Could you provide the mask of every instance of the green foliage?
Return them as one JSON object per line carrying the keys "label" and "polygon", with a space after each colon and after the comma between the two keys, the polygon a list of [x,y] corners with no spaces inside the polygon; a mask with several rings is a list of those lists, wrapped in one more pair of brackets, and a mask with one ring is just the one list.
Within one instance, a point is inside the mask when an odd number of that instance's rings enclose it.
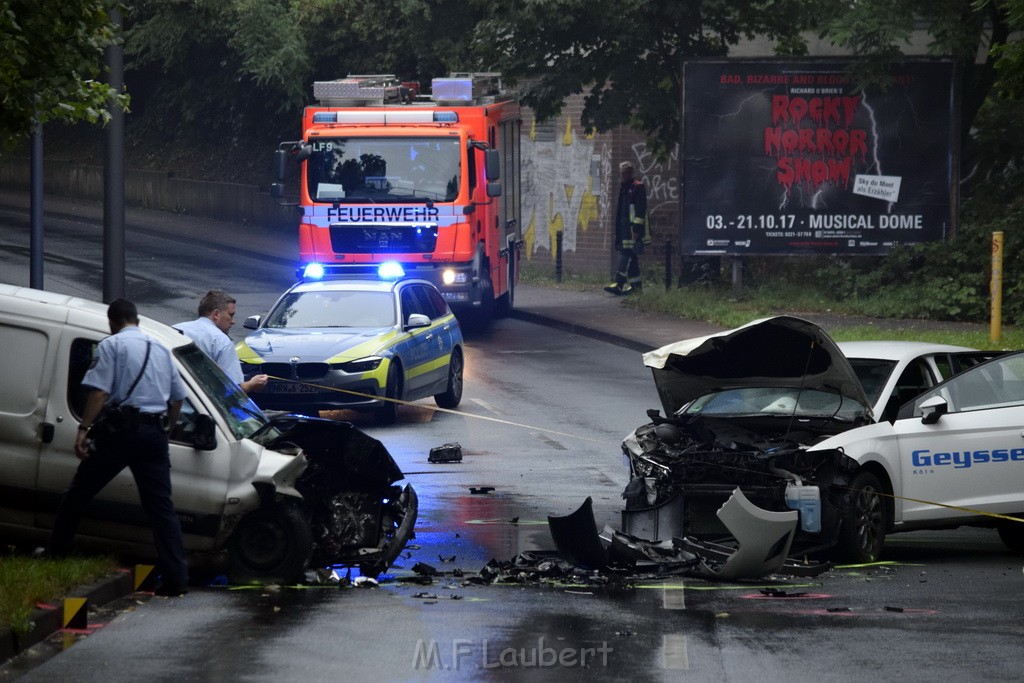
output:
{"label": "green foliage", "polygon": [[77,557],[62,559],[40,559],[21,556],[6,555],[0,557],[0,625],[9,627],[16,633],[23,634],[31,628],[29,619],[37,603],[62,598],[72,588],[98,580],[116,569],[116,562],[110,557]]}
{"label": "green foliage", "polygon": [[44,123],[51,120],[105,122],[109,119],[108,107],[116,102],[120,106],[127,106],[127,96],[117,93],[107,84],[97,80],[102,75],[103,51],[115,41],[115,29],[108,14],[109,4],[103,0],[0,0],[0,138],[7,147],[13,145],[32,132],[36,121]]}
{"label": "green foliage", "polygon": [[480,23],[475,44],[484,62],[496,64],[505,75],[522,82],[523,99],[542,121],[559,113],[567,96],[585,92],[582,122],[586,128],[603,132],[626,123],[646,134],[655,152],[663,157],[679,140],[682,62],[687,58],[726,57],[730,47],[757,35],[777,41],[781,52],[797,55],[806,49],[799,32],[815,20],[822,6],[834,4],[801,0],[703,0],[699,2],[679,2],[675,0],[620,0],[616,2],[587,0],[515,0],[493,5],[491,16]]}
{"label": "green foliage", "polygon": [[128,18],[126,49],[126,81],[138,103],[138,111],[150,118],[150,125],[173,135],[201,131],[211,138],[244,134],[287,122],[295,127],[294,112],[304,104],[311,67],[307,42],[297,19],[300,11],[285,0],[139,0]]}

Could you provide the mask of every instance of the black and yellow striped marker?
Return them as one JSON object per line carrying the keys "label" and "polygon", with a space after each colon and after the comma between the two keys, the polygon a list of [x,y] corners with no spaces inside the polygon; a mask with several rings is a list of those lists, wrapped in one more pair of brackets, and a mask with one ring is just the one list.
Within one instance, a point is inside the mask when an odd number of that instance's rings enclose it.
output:
{"label": "black and yellow striped marker", "polygon": [[156,584],[156,573],[154,565],[136,564],[134,568],[133,581],[134,587],[133,591],[151,591],[155,590]]}
{"label": "black and yellow striped marker", "polygon": [[87,606],[87,598],[68,597],[63,600],[63,628],[68,629],[88,629]]}

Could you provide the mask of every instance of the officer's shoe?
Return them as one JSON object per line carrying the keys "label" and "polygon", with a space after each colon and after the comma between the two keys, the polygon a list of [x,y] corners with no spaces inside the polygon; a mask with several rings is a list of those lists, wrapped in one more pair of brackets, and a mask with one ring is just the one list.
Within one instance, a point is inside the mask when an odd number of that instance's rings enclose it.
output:
{"label": "officer's shoe", "polygon": [[619,295],[629,295],[634,293],[638,291],[635,286],[632,286],[628,284],[621,288]]}
{"label": "officer's shoe", "polygon": [[618,283],[611,283],[602,289],[610,294],[619,295],[623,294],[622,286]]}

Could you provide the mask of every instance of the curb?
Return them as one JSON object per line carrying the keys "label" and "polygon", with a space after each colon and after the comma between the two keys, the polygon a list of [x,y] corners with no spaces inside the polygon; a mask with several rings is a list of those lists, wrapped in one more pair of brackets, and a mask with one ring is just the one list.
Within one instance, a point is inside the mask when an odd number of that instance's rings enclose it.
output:
{"label": "curb", "polygon": [[651,344],[641,342],[630,338],[569,321],[532,312],[513,308],[509,315],[513,318],[590,338],[629,349],[642,354],[659,347]]}
{"label": "curb", "polygon": [[[40,607],[30,617],[31,630],[20,636],[7,627],[0,627],[0,664],[20,654],[49,637],[63,628],[63,605]],[[130,570],[122,569],[94,583],[71,589],[68,597],[83,597],[87,599],[88,607],[102,606],[132,593],[132,578]]]}

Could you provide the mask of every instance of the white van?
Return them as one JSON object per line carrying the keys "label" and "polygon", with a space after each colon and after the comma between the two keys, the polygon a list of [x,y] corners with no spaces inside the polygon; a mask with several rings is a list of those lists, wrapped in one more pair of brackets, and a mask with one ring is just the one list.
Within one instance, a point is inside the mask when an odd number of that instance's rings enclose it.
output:
{"label": "white van", "polygon": [[[294,580],[309,566],[358,565],[364,575],[375,575],[388,567],[412,536],[418,507],[413,487],[396,485],[404,476],[383,445],[348,423],[294,415],[266,416],[194,343],[169,326],[140,316],[140,330],[169,348],[188,391],[179,420],[170,433],[173,499],[182,524],[185,546],[194,562],[227,551],[229,579],[236,582]],[[79,464],[72,448],[88,390],[80,384],[100,340],[109,334],[106,305],[49,292],[0,284],[0,542],[41,544],[48,538],[56,508]],[[79,548],[154,557],[150,527],[143,513],[130,471],[125,468],[89,505],[75,541]]]}

